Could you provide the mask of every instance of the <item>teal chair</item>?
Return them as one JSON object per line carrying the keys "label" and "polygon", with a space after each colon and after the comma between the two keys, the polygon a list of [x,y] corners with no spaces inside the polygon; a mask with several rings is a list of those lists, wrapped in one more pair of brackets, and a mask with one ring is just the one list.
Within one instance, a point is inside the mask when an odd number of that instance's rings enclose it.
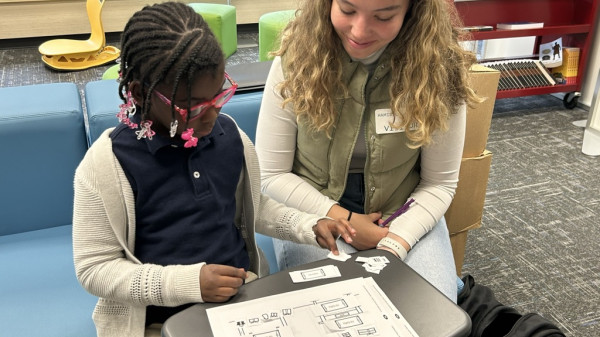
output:
{"label": "teal chair", "polygon": [[120,64],[116,64],[110,67],[103,73],[102,80],[113,79],[117,79],[119,76]]}
{"label": "teal chair", "polygon": [[258,25],[259,31],[259,61],[266,61],[274,59],[269,53],[278,49],[280,45],[281,33],[286,26],[295,16],[295,10],[282,10],[263,14],[259,19]]}
{"label": "teal chair", "polygon": [[237,51],[237,31],[236,10],[234,6],[221,4],[201,3],[188,3],[198,14],[200,14],[207,23],[215,36],[221,45],[226,58],[230,56]]}
{"label": "teal chair", "polygon": [[[237,27],[236,10],[234,6],[218,4],[204,3],[190,3],[189,6],[193,8],[195,12],[201,15],[208,25],[221,46],[226,58],[230,56],[237,51]],[[102,77],[103,80],[110,79],[118,79],[119,64],[116,64],[107,69],[104,73]]]}

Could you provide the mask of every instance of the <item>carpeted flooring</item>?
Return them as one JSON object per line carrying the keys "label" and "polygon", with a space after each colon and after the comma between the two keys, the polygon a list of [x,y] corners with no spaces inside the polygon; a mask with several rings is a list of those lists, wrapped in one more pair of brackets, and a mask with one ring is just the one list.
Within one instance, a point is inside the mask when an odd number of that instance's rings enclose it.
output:
{"label": "carpeted flooring", "polygon": [[550,95],[498,100],[495,107],[487,147],[493,154],[481,229],[472,230],[469,234],[463,271],[474,276],[476,281],[492,288],[501,302],[516,308],[521,312],[538,312],[558,324],[568,336],[595,337],[600,336],[600,196],[600,157],[589,157],[581,153],[583,130],[571,122],[587,118],[587,111],[577,108],[569,111],[563,107],[562,101]]}
{"label": "carpeted flooring", "polygon": [[[469,232],[463,273],[469,273],[475,277],[476,282],[489,286],[503,304],[513,306],[522,312],[538,312],[557,324],[570,337],[600,337],[600,214],[600,157],[590,157],[581,153],[583,129],[571,123],[587,118],[587,111],[577,108],[569,111],[563,107],[562,101],[550,95],[535,96],[498,100],[495,107],[487,147],[493,154],[482,223],[482,227]],[[82,91],[86,82],[99,79],[110,65],[74,72],[61,72],[48,69],[42,63],[36,48],[44,39],[0,40],[0,87],[57,82],[75,82]],[[258,61],[256,24],[238,28],[238,51],[227,60],[228,66]],[[114,34],[106,36],[109,45],[119,46],[119,36]]]}

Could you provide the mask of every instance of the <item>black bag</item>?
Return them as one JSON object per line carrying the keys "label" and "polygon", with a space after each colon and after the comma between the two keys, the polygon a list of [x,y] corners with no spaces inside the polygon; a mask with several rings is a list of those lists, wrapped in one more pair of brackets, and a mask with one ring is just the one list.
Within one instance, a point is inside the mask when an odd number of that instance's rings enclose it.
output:
{"label": "black bag", "polygon": [[529,313],[523,316],[515,309],[498,302],[490,288],[475,283],[474,278],[470,275],[466,275],[462,280],[465,285],[462,292],[458,296],[457,302],[460,307],[467,312],[471,319],[472,323],[472,328],[469,337],[565,337],[565,335],[552,323],[540,315],[535,313]]}

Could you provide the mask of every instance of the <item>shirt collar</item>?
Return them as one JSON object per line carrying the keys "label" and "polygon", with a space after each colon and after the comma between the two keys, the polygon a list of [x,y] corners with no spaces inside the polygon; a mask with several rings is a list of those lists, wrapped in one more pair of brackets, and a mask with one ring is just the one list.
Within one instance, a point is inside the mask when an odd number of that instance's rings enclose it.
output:
{"label": "shirt collar", "polygon": [[[172,138],[161,135],[157,133],[153,136],[152,140],[144,139],[150,153],[155,154],[159,150],[165,147],[183,148],[184,142],[178,135]],[[215,141],[216,136],[217,137],[225,135],[225,132],[220,123],[218,117],[212,130],[210,134],[199,139],[196,149],[191,149],[194,150],[200,149]]]}
{"label": "shirt collar", "polygon": [[386,45],[378,50],[372,54],[363,59],[359,59],[353,58],[351,59],[356,62],[360,62],[367,66],[376,63],[385,50],[387,46],[387,43]]}

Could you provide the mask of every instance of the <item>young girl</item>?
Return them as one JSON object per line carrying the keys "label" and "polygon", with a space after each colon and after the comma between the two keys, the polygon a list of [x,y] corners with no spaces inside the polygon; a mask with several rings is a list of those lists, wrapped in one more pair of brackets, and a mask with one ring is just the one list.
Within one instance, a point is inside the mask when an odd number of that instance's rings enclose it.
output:
{"label": "young girl", "polygon": [[224,71],[225,60],[219,44],[202,18],[185,4],[169,2],[143,8],[128,21],[122,36],[121,77],[119,92],[124,101],[118,116],[122,124],[105,132],[92,146],[76,171],[73,225],[73,248],[77,277],[85,289],[99,298],[93,317],[99,336],[143,336],[148,325],[165,322],[168,317],[194,303],[227,301],[243,283],[268,274],[268,265],[254,239],[255,229],[265,234],[296,242],[321,246],[337,252],[334,236],[341,235],[350,243],[353,231],[348,223],[301,212],[278,203],[261,194],[258,161],[252,144],[231,118],[219,114],[221,108],[233,95],[237,85]]}
{"label": "young girl", "polygon": [[[264,91],[256,137],[257,151],[261,162],[263,191],[275,199],[304,211],[349,220],[357,232],[352,245],[356,249],[381,248],[394,253],[450,298],[456,300],[457,287],[456,274],[448,232],[443,216],[451,202],[456,188],[464,141],[466,103],[478,100],[468,85],[468,68],[475,60],[473,55],[464,51],[459,44],[460,32],[451,0],[313,0],[303,2],[296,16],[284,31],[281,47],[277,52]],[[275,240],[275,248],[281,269],[325,257],[327,251]],[[415,199],[406,212],[385,226],[377,226],[411,199]]]}

